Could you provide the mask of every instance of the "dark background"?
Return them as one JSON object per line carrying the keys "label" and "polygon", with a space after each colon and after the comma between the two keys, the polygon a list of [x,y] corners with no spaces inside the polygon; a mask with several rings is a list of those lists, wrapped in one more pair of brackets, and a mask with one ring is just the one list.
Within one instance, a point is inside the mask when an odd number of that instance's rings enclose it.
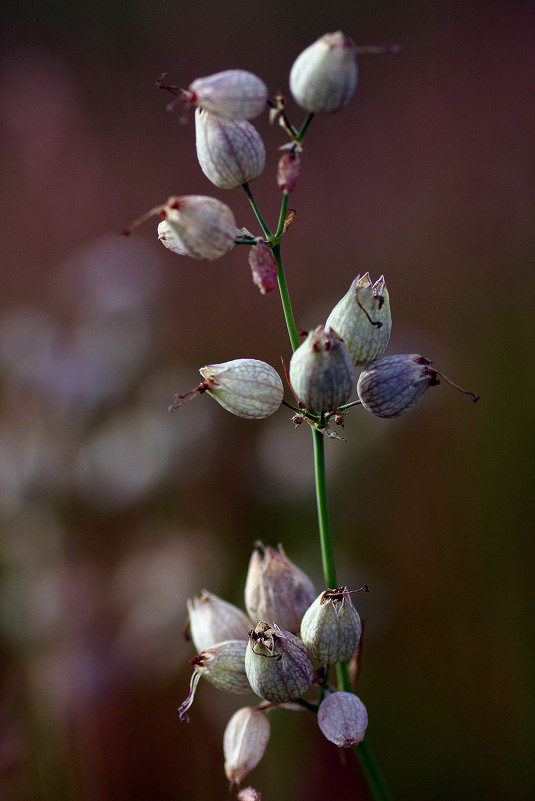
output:
{"label": "dark background", "polygon": [[[277,293],[261,298],[251,281],[244,248],[212,263],[182,259],[158,245],[153,221],[125,241],[116,232],[170,194],[205,193],[230,203],[240,225],[259,233],[243,193],[218,191],[201,174],[195,159],[193,119],[183,127],[153,83],[163,70],[178,85],[231,66],[250,69],[286,95],[288,71],[297,53],[324,32],[341,29],[359,44],[402,44],[401,57],[361,56],[357,96],[343,113],[315,120],[306,138],[301,181],[290,202],[298,216],[284,243],[285,265],[298,325],[305,328],[321,323],[358,273],[386,274],[395,322],[388,352],[421,352],[449,377],[483,396],[477,407],[445,384],[430,393],[413,413],[397,421],[380,421],[357,408],[346,419],[347,444],[326,441],[333,534],[340,582],[373,589],[357,603],[366,626],[358,691],[369,711],[368,738],[396,800],[529,799],[533,792],[533,390],[534,11],[528,2],[330,2],[327,9],[299,0],[31,4],[22,0],[3,11],[0,61],[1,167],[0,452],[0,618],[2,694],[0,704],[0,798],[4,801],[123,801],[226,798],[220,739],[229,714],[250,699],[223,695],[203,681],[188,726],[179,723],[176,709],[187,693],[193,649],[182,637],[186,598],[205,587],[242,606],[246,567],[255,538],[283,546],[321,587],[309,432],[292,426],[284,409],[264,423],[237,420],[204,395],[172,417],[166,411],[173,394],[196,386],[201,365],[246,356],[261,358],[278,367],[289,348]],[[265,758],[249,779],[269,799],[366,799],[352,754],[343,763],[309,715],[272,714],[272,736]],[[274,225],[280,200],[274,177],[283,133],[263,117],[255,122],[266,143],[269,162],[253,189],[268,221]],[[298,125],[303,115],[288,98],[289,113]]]}

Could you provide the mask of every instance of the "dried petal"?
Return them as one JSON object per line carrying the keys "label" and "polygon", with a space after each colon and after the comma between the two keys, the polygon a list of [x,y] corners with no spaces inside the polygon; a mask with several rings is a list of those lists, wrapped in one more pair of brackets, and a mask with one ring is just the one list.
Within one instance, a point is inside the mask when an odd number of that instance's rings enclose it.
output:
{"label": "dried petal", "polygon": [[277,183],[280,190],[291,193],[296,187],[300,172],[301,164],[299,156],[293,152],[283,154],[279,161],[277,175]]}
{"label": "dried petal", "polygon": [[[265,547],[262,543],[258,543],[250,559],[245,589],[245,603],[248,614],[252,620],[277,620],[282,628],[294,633],[299,631],[302,616],[316,596],[316,589],[307,575],[289,560],[281,546],[276,550],[269,546]],[[264,555],[259,554],[263,549]]]}
{"label": "dried petal", "polygon": [[245,655],[245,666],[250,685],[259,696],[273,703],[282,703],[295,700],[303,695],[312,685],[314,673],[313,667],[309,654],[299,638],[287,631],[283,631],[274,621],[271,625],[263,620],[251,631]]}
{"label": "dried petal", "polygon": [[230,781],[239,784],[244,778],[260,761],[264,753],[270,734],[270,727],[269,722],[265,714],[257,709],[250,707],[245,707],[238,710],[229,720],[223,736],[223,746],[225,761],[225,774]]}
{"label": "dried petal", "polygon": [[248,258],[252,273],[253,281],[263,295],[272,290],[277,286],[278,267],[276,260],[270,247],[262,243],[259,243],[250,248]]}

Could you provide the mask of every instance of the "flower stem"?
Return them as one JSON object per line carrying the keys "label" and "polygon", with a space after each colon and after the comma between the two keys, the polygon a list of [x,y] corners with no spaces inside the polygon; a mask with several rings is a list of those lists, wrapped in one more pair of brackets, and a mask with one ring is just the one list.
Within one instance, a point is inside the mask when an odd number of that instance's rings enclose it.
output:
{"label": "flower stem", "polygon": [[337,585],[335,565],[330,532],[330,526],[327,499],[325,466],[324,435],[314,427],[312,430],[314,450],[314,461],[316,496],[318,519],[320,543],[324,580],[326,588],[336,589]]}
{"label": "flower stem", "polygon": [[294,316],[284,270],[280,247],[280,243],[273,246],[272,251],[278,266],[278,283],[282,305],[291,345],[293,352],[299,347],[300,343],[299,335]]}
{"label": "flower stem", "polygon": [[267,239],[272,238],[271,232],[269,228],[265,222],[261,213],[257,205],[248,183],[243,184],[243,188],[246,193],[254,212],[257,219],[261,226],[263,231]]}

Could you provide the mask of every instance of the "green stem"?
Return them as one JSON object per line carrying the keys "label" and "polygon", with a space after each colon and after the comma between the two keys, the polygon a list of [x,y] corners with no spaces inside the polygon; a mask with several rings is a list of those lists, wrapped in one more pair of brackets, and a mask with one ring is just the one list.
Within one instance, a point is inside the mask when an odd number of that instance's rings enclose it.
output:
{"label": "green stem", "polygon": [[286,217],[288,207],[289,199],[289,193],[284,191],[283,195],[276,234],[275,233],[276,238],[280,240],[284,232],[284,225]]}
{"label": "green stem", "polygon": [[294,351],[299,347],[300,343],[299,335],[295,321],[289,293],[286,281],[280,248],[280,243],[273,246],[272,250],[278,265],[278,283],[282,305],[292,349]]}
{"label": "green stem", "polygon": [[325,466],[324,435],[314,427],[312,430],[314,450],[314,461],[316,496],[320,543],[324,580],[326,588],[336,589],[337,585],[335,565],[331,539],[327,499]]}
{"label": "green stem", "polygon": [[272,237],[271,231],[265,222],[261,213],[258,207],[251,191],[248,182],[242,185],[247,195],[256,217],[261,226],[263,231],[266,238],[271,239]]}

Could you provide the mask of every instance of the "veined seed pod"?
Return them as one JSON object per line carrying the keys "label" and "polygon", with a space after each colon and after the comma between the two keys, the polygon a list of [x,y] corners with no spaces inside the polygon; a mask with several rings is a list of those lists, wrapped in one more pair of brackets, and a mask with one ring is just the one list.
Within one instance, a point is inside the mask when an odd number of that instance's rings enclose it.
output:
{"label": "veined seed pod", "polygon": [[252,273],[253,281],[263,295],[277,287],[278,267],[275,257],[271,248],[263,243],[258,243],[250,248],[248,259]]}
{"label": "veined seed pod", "polygon": [[247,648],[247,641],[235,640],[230,640],[221,642],[193,657],[190,662],[194,669],[190,683],[190,692],[179,708],[180,720],[188,721],[187,711],[192,705],[199,680],[203,677],[220,690],[231,693],[242,694],[252,691],[245,672],[244,655]]}
{"label": "veined seed pod", "polygon": [[229,119],[210,112],[204,109],[197,108],[195,115],[196,143],[197,158],[203,172],[209,180],[219,188],[232,189],[252,181],[260,176],[264,169],[266,156],[265,147],[261,137],[253,125],[245,119],[241,120]]}
{"label": "veined seed pod", "polygon": [[367,710],[359,698],[354,694],[342,691],[336,691],[327,695],[320,705],[318,712],[318,724],[325,737],[339,747],[349,748],[358,745],[364,738],[368,722]]}
{"label": "veined seed pod", "polygon": [[429,388],[440,383],[435,370],[431,367],[432,361],[417,354],[399,354],[381,358],[368,366],[360,375],[357,384],[357,393],[365,409],[376,416],[386,418],[396,418],[412,410],[420,401]]}
{"label": "veined seed pod", "polygon": [[186,95],[190,103],[213,113],[232,119],[252,119],[260,115],[265,110],[268,97],[268,90],[266,85],[259,77],[248,71],[233,69],[224,71],[197,79],[192,82]]}
{"label": "veined seed pod", "polygon": [[225,729],[223,740],[223,748],[225,760],[225,774],[230,781],[239,784],[249,772],[255,768],[263,756],[270,734],[270,726],[266,714],[253,707],[245,707],[240,709],[231,716]]}
{"label": "veined seed pod", "polygon": [[170,197],[161,211],[171,230],[185,250],[187,255],[194,258],[213,260],[225,254],[234,246],[237,230],[233,213],[227,205],[214,198],[197,195],[190,195],[179,197]]}
{"label": "veined seed pod", "polygon": [[368,273],[361,277],[359,275],[352,283],[348,291],[331,312],[325,324],[326,330],[334,330],[344,341],[350,353],[355,366],[362,366],[368,364],[382,356],[389,342],[392,324],[389,295],[383,275],[373,284]]}
{"label": "veined seed pod", "polygon": [[357,648],[361,634],[361,623],[359,615],[352,602],[348,587],[342,587],[335,590],[329,589],[321,593],[305,613],[302,620],[300,632],[302,641],[311,655],[326,664],[348,661],[352,656]]}
{"label": "veined seed pod", "polygon": [[321,114],[336,112],[347,104],[355,92],[358,74],[355,44],[341,32],[327,33],[308,47],[297,57],[290,71],[290,90],[296,102],[306,111]]}
{"label": "veined seed pod", "polygon": [[158,239],[166,248],[179,255],[188,255],[188,251],[176,233],[171,227],[167,221],[168,220],[162,220],[158,226]]}
{"label": "veined seed pod", "polygon": [[309,409],[319,412],[332,412],[347,401],[352,393],[354,377],[354,366],[349,351],[336,331],[325,331],[323,325],[308,333],[307,338],[293,354],[289,365],[289,376],[292,387],[299,400]]}
{"label": "veined seed pod", "polygon": [[237,801],[261,801],[261,795],[258,791],[251,787],[247,787],[239,791],[237,797]]}
{"label": "veined seed pod", "polygon": [[282,628],[293,633],[298,633],[303,614],[315,598],[316,591],[309,577],[292,562],[287,557],[281,545],[277,549],[257,543],[250,560],[245,587],[245,603],[248,614],[252,620],[277,620]]}
{"label": "veined seed pod", "polygon": [[245,655],[245,668],[250,685],[259,696],[273,703],[283,703],[295,700],[303,695],[312,685],[314,673],[313,667],[309,654],[299,638],[287,631],[283,631],[275,622],[271,624],[261,621],[251,633]]}
{"label": "veined seed pod", "polygon": [[187,600],[187,605],[190,635],[193,643],[198,652],[204,651],[223,641],[230,640],[247,640],[250,629],[250,622],[243,611],[213,594],[203,590],[201,595]]}

